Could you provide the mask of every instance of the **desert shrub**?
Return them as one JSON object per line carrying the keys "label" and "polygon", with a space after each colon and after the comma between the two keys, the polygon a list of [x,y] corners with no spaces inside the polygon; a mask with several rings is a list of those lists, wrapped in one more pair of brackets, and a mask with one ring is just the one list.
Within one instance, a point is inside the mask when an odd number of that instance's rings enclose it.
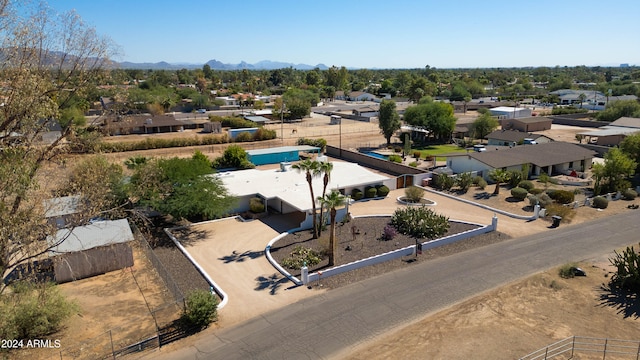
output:
{"label": "desert shrub", "polygon": [[437,189],[442,190],[449,190],[454,186],[455,182],[455,180],[450,176],[446,174],[442,173],[438,174],[432,178],[432,186]]}
{"label": "desert shrub", "polygon": [[622,195],[625,200],[634,200],[638,195],[636,191],[632,189],[628,189],[624,191],[623,190]]}
{"label": "desert shrub", "polygon": [[377,195],[377,189],[374,187],[367,187],[365,190],[365,197],[368,198],[375,198]]}
{"label": "desert shrub", "polygon": [[574,263],[569,263],[560,267],[559,272],[559,276],[566,279],[569,278],[574,278],[575,276],[575,270],[578,266],[578,264]]}
{"label": "desert shrub", "polygon": [[265,207],[263,202],[261,198],[255,197],[250,199],[250,205],[249,203],[250,210],[251,212],[256,213],[260,213],[264,212],[265,208]]}
{"label": "desert shrub", "polygon": [[400,233],[418,238],[434,239],[447,233],[449,227],[449,219],[445,216],[437,214],[427,207],[411,207],[400,208],[395,211],[390,222]]}
{"label": "desert shrub", "polygon": [[407,188],[405,188],[405,197],[408,202],[419,203],[422,198],[424,194],[424,190],[423,189],[416,186],[411,186]]}
{"label": "desert shrub", "polygon": [[511,196],[519,200],[523,200],[527,197],[528,191],[525,189],[519,187],[515,187],[511,189]]}
{"label": "desert shrub", "polygon": [[395,153],[399,153],[402,152],[403,149],[399,146],[395,146],[394,145],[393,150]]}
{"label": "desert shrub", "polygon": [[487,185],[487,181],[484,178],[480,177],[478,177],[479,179],[476,185],[478,188],[484,190],[488,184]]}
{"label": "desert shrub", "polygon": [[545,208],[550,204],[552,204],[553,200],[545,193],[540,193],[542,194],[534,195],[530,195],[527,197],[531,206],[539,205],[543,208]]}
{"label": "desert shrub", "polygon": [[519,182],[517,186],[526,190],[529,192],[530,192],[530,190],[534,189],[534,183],[528,180],[523,180]]}
{"label": "desert shrub", "polygon": [[574,201],[575,197],[574,193],[570,191],[564,190],[558,190],[551,192],[549,195],[552,199],[561,204],[568,204]]}
{"label": "desert shrub", "polygon": [[65,320],[78,311],[79,309],[76,303],[66,300],[55,285],[50,283],[42,284],[36,284],[24,282],[13,283],[12,292],[3,294],[0,298],[0,339],[23,339],[42,338],[61,329]]}
{"label": "desert shrub", "polygon": [[386,197],[388,194],[390,190],[387,186],[383,185],[377,187],[377,195],[381,197]]}
{"label": "desert shrub", "polygon": [[408,164],[410,167],[417,167],[418,163],[417,161],[413,161]]}
{"label": "desert shrub", "polygon": [[237,134],[234,140],[236,142],[248,142],[253,141],[253,135],[249,132],[244,132],[244,131]]}
{"label": "desert shrub", "polygon": [[362,199],[364,195],[362,191],[359,189],[353,189],[351,193],[351,197],[356,201]]}
{"label": "desert shrub", "polygon": [[606,198],[601,196],[596,196],[598,197],[593,198],[593,207],[600,209],[606,209],[608,206],[608,201]]}
{"label": "desert shrub", "polygon": [[609,259],[610,263],[617,269],[611,277],[611,282],[614,286],[631,290],[637,292],[640,288],[640,257],[633,247],[627,247],[621,254],[614,250],[615,257]]}
{"label": "desert shrub", "polygon": [[147,138],[143,141],[131,142],[100,142],[89,148],[83,148],[83,152],[92,153],[107,153],[120,152],[166,148],[192,146],[220,144],[227,142],[227,134],[221,135],[213,135],[189,138],[184,137],[180,138],[163,139],[159,138]]}
{"label": "desert shrub", "polygon": [[385,241],[393,240],[397,234],[397,230],[393,226],[388,224],[384,227],[381,239]]}
{"label": "desert shrub", "polygon": [[471,173],[467,172],[459,174],[455,180],[455,184],[459,187],[462,192],[466,193],[472,184],[473,183],[473,179]]}
{"label": "desert shrub", "polygon": [[544,192],[544,190],[539,188],[531,188],[533,189],[529,189],[529,193],[535,195],[536,195],[540,194]]}
{"label": "desert shrub", "polygon": [[513,188],[513,187],[517,187],[519,183],[523,180],[521,171],[514,170],[510,170],[512,171],[509,171],[508,182],[509,186]]}
{"label": "desert shrub", "polygon": [[125,166],[129,169],[135,169],[140,166],[145,164],[148,162],[148,158],[143,156],[137,155],[139,156],[130,157],[124,162]]}
{"label": "desert shrub", "polygon": [[263,128],[259,128],[253,135],[253,140],[255,141],[259,141],[275,139],[277,136],[276,130],[272,130]]}
{"label": "desert shrub", "polygon": [[223,127],[228,127],[232,129],[247,128],[252,128],[260,126],[258,125],[260,124],[245,119],[241,117],[225,117],[221,119],[222,128]]}
{"label": "desert shrub", "polygon": [[545,208],[548,216],[559,216],[562,218],[562,222],[570,222],[575,215],[575,211],[573,208],[563,205],[556,203],[550,203]]}
{"label": "desert shrub", "polygon": [[314,139],[303,138],[299,138],[297,141],[297,145],[307,145],[317,147],[319,147],[321,152],[324,152],[326,148],[327,142],[326,140],[322,138]]}
{"label": "desert shrub", "polygon": [[538,180],[538,181],[546,185],[550,180],[550,176],[544,172],[543,172],[539,175]]}
{"label": "desert shrub", "polygon": [[421,157],[421,152],[419,151],[415,151],[414,150],[413,155],[415,159],[420,159]]}
{"label": "desert shrub", "polygon": [[425,160],[428,161],[432,161],[434,160],[434,156],[430,155],[425,155]]}
{"label": "desert shrub", "polygon": [[185,306],[182,318],[191,325],[201,327],[206,327],[212,322],[217,320],[217,313],[218,299],[215,295],[208,291],[199,289],[190,292],[185,300]]}
{"label": "desert shrub", "polygon": [[316,265],[321,262],[322,258],[320,253],[310,248],[306,248],[300,245],[297,245],[290,254],[290,256],[283,260],[281,265],[282,265],[290,269],[300,270],[305,264],[308,266],[312,266]]}
{"label": "desert shrub", "polygon": [[397,163],[402,163],[402,157],[398,155],[394,154],[393,154],[389,156],[389,161]]}

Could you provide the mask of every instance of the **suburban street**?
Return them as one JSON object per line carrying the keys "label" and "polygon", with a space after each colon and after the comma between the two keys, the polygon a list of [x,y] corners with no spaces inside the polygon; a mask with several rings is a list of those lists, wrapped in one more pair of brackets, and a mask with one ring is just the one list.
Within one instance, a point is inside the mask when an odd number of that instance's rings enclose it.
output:
{"label": "suburban street", "polygon": [[522,237],[421,263],[408,268],[327,292],[301,301],[287,307],[250,320],[232,328],[206,331],[190,341],[191,345],[172,351],[178,343],[150,354],[146,358],[179,359],[319,359],[339,358],[353,346],[381,335],[390,330],[417,320],[437,311],[491,289],[546,269],[569,262],[612,255],[613,250],[637,243],[637,212],[628,213],[599,219],[585,224],[563,227],[537,235]]}

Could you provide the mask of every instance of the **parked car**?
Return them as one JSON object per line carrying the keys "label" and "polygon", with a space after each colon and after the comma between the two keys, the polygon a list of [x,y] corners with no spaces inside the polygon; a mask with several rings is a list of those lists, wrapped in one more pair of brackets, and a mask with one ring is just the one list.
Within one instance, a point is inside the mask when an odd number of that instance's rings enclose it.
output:
{"label": "parked car", "polygon": [[202,114],[206,113],[207,110],[205,109],[197,109],[197,113],[201,113]]}

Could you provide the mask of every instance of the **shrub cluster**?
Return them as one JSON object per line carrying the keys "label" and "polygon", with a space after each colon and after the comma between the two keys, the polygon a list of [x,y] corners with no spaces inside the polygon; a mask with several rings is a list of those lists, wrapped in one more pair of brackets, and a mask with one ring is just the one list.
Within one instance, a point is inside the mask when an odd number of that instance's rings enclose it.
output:
{"label": "shrub cluster", "polygon": [[250,211],[257,214],[265,211],[265,207],[263,202],[262,199],[258,198],[259,197],[255,197],[250,199],[250,205],[249,203]]}
{"label": "shrub cluster", "polygon": [[421,200],[424,194],[424,190],[423,189],[416,186],[411,186],[405,189],[405,197],[408,202],[417,203]]}
{"label": "shrub cluster", "polygon": [[389,156],[389,161],[397,163],[402,163],[402,157],[399,155],[393,154]]}
{"label": "shrub cluster", "polygon": [[552,199],[561,204],[568,204],[574,201],[575,197],[574,193],[570,191],[564,190],[556,190],[552,191],[547,191],[548,194],[551,198]]}
{"label": "shrub cluster", "polygon": [[534,189],[534,183],[528,180],[522,180],[517,186],[526,190],[530,193],[532,189]]}
{"label": "shrub cluster", "polygon": [[241,117],[225,117],[220,120],[222,127],[227,127],[232,129],[245,128],[252,128],[261,126],[259,124],[252,121],[247,120]]}
{"label": "shrub cluster", "polygon": [[445,234],[449,229],[449,219],[445,216],[437,214],[429,208],[423,206],[419,207],[411,207],[400,208],[395,211],[390,222],[400,233],[422,239],[434,239]]}
{"label": "shrub cluster", "polygon": [[381,185],[377,187],[377,195],[380,197],[386,197],[390,191],[390,190],[387,186],[383,185]]}
{"label": "shrub cluster", "polygon": [[442,190],[450,190],[455,184],[455,179],[448,175],[444,173],[440,173],[442,174],[437,174],[436,176],[432,177],[432,185],[435,189]]}
{"label": "shrub cluster", "polygon": [[526,189],[519,187],[515,187],[511,189],[511,196],[519,200],[524,200],[527,196],[528,192]]}
{"label": "shrub cluster", "polygon": [[473,184],[479,188],[480,189],[485,189],[487,185],[487,183],[485,179],[479,176],[476,176],[473,180]]}
{"label": "shrub cluster", "polygon": [[376,187],[370,186],[366,188],[365,189],[365,197],[368,198],[375,198],[377,195],[377,191]]}
{"label": "shrub cluster", "polygon": [[217,315],[218,297],[206,290],[198,289],[189,293],[186,299],[182,318],[190,325],[200,327],[206,327],[212,322],[217,320]]}
{"label": "shrub cluster", "polygon": [[638,195],[636,191],[632,189],[628,189],[624,191],[623,190],[622,195],[625,200],[634,200]]}
{"label": "shrub cluster", "polygon": [[387,241],[393,240],[397,234],[397,230],[391,225],[390,226],[389,224],[384,227],[383,232],[381,238],[382,240]]}
{"label": "shrub cluster", "polygon": [[608,201],[605,197],[599,196],[598,196],[593,199],[593,207],[600,209],[606,209],[608,206]]}
{"label": "shrub cluster", "polygon": [[362,191],[359,189],[353,189],[351,193],[352,200],[353,199],[357,201],[362,199],[364,195]]}
{"label": "shrub cluster", "polygon": [[310,248],[306,248],[300,245],[299,245],[294,248],[289,257],[282,261],[282,265],[290,269],[300,270],[305,264],[308,266],[312,266],[316,265],[322,261],[321,254]]}
{"label": "shrub cluster", "polygon": [[166,148],[221,144],[227,142],[227,134],[221,135],[212,135],[188,138],[187,137],[166,139],[156,138],[147,138],[144,140],[136,142],[101,142],[95,145],[94,147],[85,149],[89,153],[99,152],[106,153],[120,152]]}
{"label": "shrub cluster", "polygon": [[297,141],[297,145],[306,145],[310,146],[319,147],[321,152],[324,152],[326,148],[327,142],[325,139],[321,138],[315,139],[303,138],[299,138]]}

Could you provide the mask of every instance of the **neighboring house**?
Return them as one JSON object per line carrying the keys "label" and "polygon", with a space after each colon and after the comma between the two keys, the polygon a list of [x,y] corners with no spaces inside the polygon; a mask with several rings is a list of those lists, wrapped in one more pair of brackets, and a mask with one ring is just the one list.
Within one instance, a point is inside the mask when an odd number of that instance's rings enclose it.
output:
{"label": "neighboring house", "polygon": [[492,116],[496,116],[500,119],[512,119],[523,118],[532,116],[532,110],[529,108],[525,108],[502,106],[501,106],[488,109]]}
{"label": "neighboring house", "polygon": [[528,116],[528,117],[501,119],[500,123],[503,130],[516,130],[526,132],[542,131],[551,129],[552,119],[545,117],[536,117]]}
{"label": "neighboring house", "polygon": [[552,139],[544,135],[536,134],[514,130],[496,130],[489,134],[485,137],[488,141],[487,145],[490,146],[492,145],[497,146],[509,146],[511,147],[524,144],[524,139],[530,139],[538,144],[545,143],[553,141]]}
{"label": "neighboring house", "polygon": [[591,167],[592,162],[595,152],[574,144],[556,141],[534,145],[519,146],[511,148],[487,146],[485,152],[469,152],[465,154],[450,154],[447,158],[447,166],[455,173],[476,172],[485,179],[489,179],[489,172],[495,169],[514,170],[520,171],[528,165],[529,176],[537,177],[543,172],[550,175],[561,174],[566,174],[573,170],[583,172]]}
{"label": "neighboring house", "polygon": [[369,106],[368,106],[352,110],[353,115],[370,118],[373,117],[377,117],[379,114],[379,110],[376,108]]}
{"label": "neighboring house", "polygon": [[[634,95],[618,95],[616,96],[603,94],[602,92],[590,90],[560,89],[549,93],[558,96],[560,105],[573,105],[577,107],[582,107],[591,110],[604,110],[608,104],[624,100],[636,100],[639,98]],[[585,95],[583,99],[581,99],[581,95]]]}
{"label": "neighboring house", "polygon": [[334,98],[337,100],[358,101],[377,101],[377,96],[372,94],[360,91],[353,91],[346,94],[342,91],[336,91]]}
{"label": "neighboring house", "polygon": [[608,125],[598,128],[598,130],[588,131],[577,133],[586,138],[587,143],[589,143],[604,146],[614,146],[619,145],[626,136],[640,132],[640,118],[622,117],[617,120],[612,122]]}
{"label": "neighboring house", "polygon": [[[289,219],[295,222],[294,226],[303,229],[311,228],[313,220],[311,212],[312,206],[308,184],[305,179],[305,172],[300,173],[287,167],[280,169],[262,170],[252,169],[228,172],[222,172],[212,175],[221,179],[229,192],[239,198],[237,207],[231,212],[240,213],[249,210],[249,203],[251,198],[260,197],[263,201],[267,210],[282,214],[290,214]],[[359,165],[345,162],[334,162],[327,191],[338,189],[342,194],[350,194],[353,189],[365,190],[365,187],[383,184],[387,185],[390,189],[395,189],[396,179],[375,173]],[[313,187],[315,196],[321,196],[323,187],[322,178],[314,178]],[[337,222],[341,220],[348,212],[347,207],[338,210]]]}
{"label": "neighboring house", "polygon": [[239,106],[239,100],[232,96],[220,96],[215,98],[217,100],[223,101],[224,102],[223,106]]}
{"label": "neighboring house", "polygon": [[184,131],[185,124],[177,120],[172,115],[132,115],[130,116],[124,116],[114,117],[106,119],[103,128],[109,135],[142,134],[162,133]]}
{"label": "neighboring house", "polygon": [[259,116],[253,115],[251,116],[244,116],[244,119],[251,121],[255,123],[263,125],[272,123],[273,121],[270,119],[263,116]]}

